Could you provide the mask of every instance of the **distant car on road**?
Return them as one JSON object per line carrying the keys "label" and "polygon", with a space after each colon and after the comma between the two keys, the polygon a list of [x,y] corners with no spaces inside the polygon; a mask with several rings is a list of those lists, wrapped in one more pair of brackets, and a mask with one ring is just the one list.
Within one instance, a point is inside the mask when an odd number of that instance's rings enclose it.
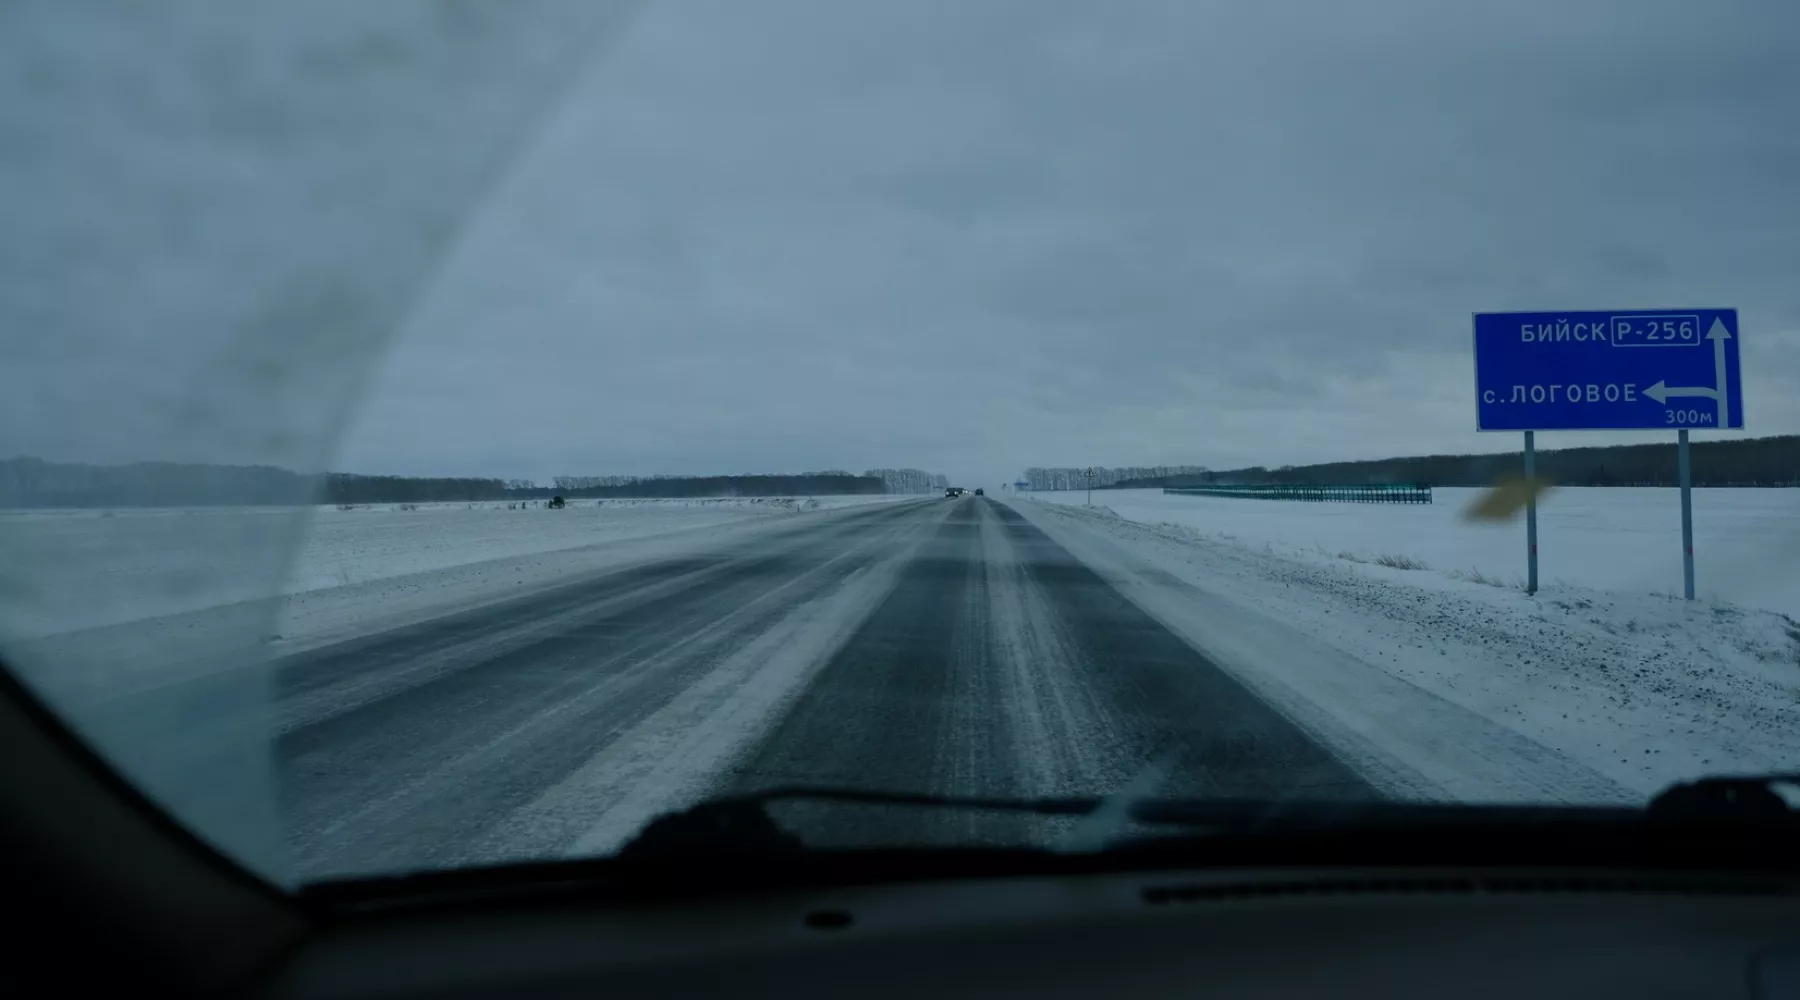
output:
{"label": "distant car on road", "polygon": [[956,498],[960,497],[964,494],[965,490],[959,487],[951,487],[946,489],[945,498]]}
{"label": "distant car on road", "polygon": [[984,488],[977,488],[973,491],[975,496],[984,496]]}

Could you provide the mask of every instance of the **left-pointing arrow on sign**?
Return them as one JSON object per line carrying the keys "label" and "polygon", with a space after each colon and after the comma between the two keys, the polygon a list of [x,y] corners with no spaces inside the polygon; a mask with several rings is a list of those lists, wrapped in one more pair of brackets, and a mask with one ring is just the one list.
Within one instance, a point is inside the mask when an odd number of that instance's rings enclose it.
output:
{"label": "left-pointing arrow on sign", "polygon": [[1667,387],[1664,381],[1659,381],[1645,390],[1644,394],[1659,403],[1665,403],[1669,397],[1695,397],[1718,398],[1718,392],[1712,388],[1702,387]]}

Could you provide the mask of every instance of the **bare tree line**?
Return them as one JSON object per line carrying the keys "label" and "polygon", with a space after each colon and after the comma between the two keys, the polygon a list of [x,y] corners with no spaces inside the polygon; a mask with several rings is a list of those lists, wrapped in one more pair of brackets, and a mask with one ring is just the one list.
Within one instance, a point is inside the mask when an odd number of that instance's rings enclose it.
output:
{"label": "bare tree line", "polygon": [[112,466],[50,462],[32,456],[0,460],[0,508],[222,506],[449,502],[547,498],[553,495],[653,497],[878,494],[888,491],[882,476],[856,476],[841,470],[789,475],[558,477],[552,486],[541,486],[532,480],[477,477],[409,477],[332,473],[304,474],[276,467],[150,462]]}
{"label": "bare tree line", "polygon": [[882,480],[872,476],[856,476],[840,470],[795,474],[698,476],[661,475],[642,477],[614,476],[557,476],[550,487],[529,486],[512,492],[525,499],[560,495],[570,499],[625,497],[663,498],[689,497],[797,496],[879,494],[886,492]]}
{"label": "bare tree line", "polygon": [[[1521,451],[1503,453],[1417,456],[1269,468],[1261,466],[1127,478],[1111,486],[1134,488],[1220,484],[1321,484],[1348,485],[1388,483],[1475,487],[1490,485],[1504,478],[1523,475]],[[1676,444],[1670,440],[1643,444],[1538,450],[1538,475],[1558,484],[1574,486],[1671,486],[1678,483]],[[1720,487],[1800,487],[1800,435],[1787,435],[1724,441],[1699,441],[1691,443],[1692,479],[1694,485]]]}
{"label": "bare tree line", "polygon": [[900,469],[872,469],[865,472],[863,476],[881,479],[884,485],[884,492],[891,494],[923,494],[946,489],[949,485],[947,477],[940,474],[934,474],[911,468]]}
{"label": "bare tree line", "polygon": [[[1116,486],[1127,481],[1186,475],[1197,475],[1207,472],[1206,466],[1192,465],[1125,467],[1093,467],[1092,485],[1097,488]],[[1031,490],[1068,490],[1085,489],[1089,484],[1088,467],[1032,467],[1025,470],[1023,478]]]}

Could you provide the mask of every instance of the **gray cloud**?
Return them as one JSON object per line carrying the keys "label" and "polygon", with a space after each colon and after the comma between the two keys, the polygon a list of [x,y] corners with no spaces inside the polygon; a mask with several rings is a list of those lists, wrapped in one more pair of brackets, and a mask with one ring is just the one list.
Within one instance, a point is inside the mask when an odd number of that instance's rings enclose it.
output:
{"label": "gray cloud", "polygon": [[[1222,465],[1511,446],[1472,432],[1467,315],[1474,310],[1714,303],[1742,307],[1753,432],[1799,431],[1800,345],[1800,200],[1790,192],[1800,153],[1800,10],[1781,2],[1522,2],[1485,6],[1402,0],[1354,4],[963,2],[880,4],[716,1],[648,4],[590,65],[483,198],[464,201],[461,242],[409,308],[396,345],[365,392],[335,464],[365,470],[522,473],[752,470],[914,464],[986,481],[1029,464],[1195,462]],[[354,192],[374,204],[433,179],[434,160],[390,149],[407,167],[390,189]],[[274,128],[266,144],[309,124],[244,109],[209,129]],[[328,250],[344,230],[285,217],[293,238]],[[383,58],[367,46],[339,51],[341,59]],[[543,7],[548,22],[580,8]]]}

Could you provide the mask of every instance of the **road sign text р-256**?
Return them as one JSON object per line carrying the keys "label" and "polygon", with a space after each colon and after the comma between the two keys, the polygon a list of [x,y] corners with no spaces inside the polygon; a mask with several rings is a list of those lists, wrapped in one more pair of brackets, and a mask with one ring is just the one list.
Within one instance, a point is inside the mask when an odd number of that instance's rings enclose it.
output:
{"label": "road sign text \u0440-256", "polygon": [[1478,431],[1710,428],[1743,428],[1738,319],[1735,309],[1659,309],[1598,312],[1483,313],[1473,316]]}

